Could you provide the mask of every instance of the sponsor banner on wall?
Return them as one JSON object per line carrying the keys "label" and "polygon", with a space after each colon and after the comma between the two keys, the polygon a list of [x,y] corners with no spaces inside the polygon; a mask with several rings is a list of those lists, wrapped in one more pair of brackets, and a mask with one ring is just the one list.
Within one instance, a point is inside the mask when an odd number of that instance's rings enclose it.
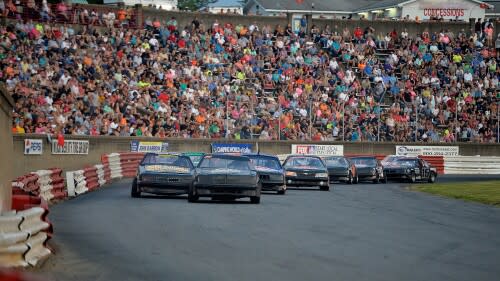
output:
{"label": "sponsor banner on wall", "polygon": [[24,142],[24,154],[27,155],[39,155],[43,154],[43,140],[41,139],[25,139]]}
{"label": "sponsor banner on wall", "polygon": [[343,154],[343,149],[344,149],[343,145],[318,145],[298,144],[292,144],[292,149],[291,153],[294,154],[304,154],[324,156],[342,156]]}
{"label": "sponsor banner on wall", "polygon": [[229,143],[212,143],[212,153],[251,153],[252,151],[252,144]]}
{"label": "sponsor banner on wall", "polygon": [[396,155],[405,156],[459,156],[459,146],[396,146]]}
{"label": "sponsor banner on wall", "polygon": [[131,152],[152,153],[164,153],[168,151],[169,144],[166,142],[159,142],[143,141],[139,141],[133,140],[135,141],[131,141]]}
{"label": "sponsor banner on wall", "polygon": [[89,141],[87,140],[65,140],[63,146],[58,145],[58,141],[56,140],[52,140],[51,147],[52,145],[52,154],[67,154],[84,155],[88,154],[89,150]]}

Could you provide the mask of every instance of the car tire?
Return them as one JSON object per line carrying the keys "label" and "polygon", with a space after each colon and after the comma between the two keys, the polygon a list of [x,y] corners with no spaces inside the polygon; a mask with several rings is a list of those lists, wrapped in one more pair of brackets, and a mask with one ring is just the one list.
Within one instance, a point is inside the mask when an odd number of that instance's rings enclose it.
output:
{"label": "car tire", "polygon": [[254,196],[250,197],[250,202],[253,204],[260,204],[260,196]]}
{"label": "car tire", "polygon": [[377,174],[376,179],[373,180],[373,183],[376,184],[380,183],[380,176],[381,175]]}
{"label": "car tire", "polygon": [[386,175],[384,173],[382,182],[386,184],[387,182],[388,184],[388,180]]}
{"label": "car tire", "polygon": [[279,195],[284,195],[286,193],[286,189],[282,190],[278,190],[277,193]]}
{"label": "car tire", "polygon": [[137,198],[141,197],[141,193],[138,189],[137,182],[137,178],[134,178],[133,183],[132,181],[131,196],[133,198]]}
{"label": "car tire", "polygon": [[430,183],[434,183],[436,179],[436,174],[434,173],[430,173],[430,175],[428,181]]}
{"label": "car tire", "polygon": [[412,172],[409,179],[410,183],[415,183],[416,181],[416,174],[413,172]]}
{"label": "car tire", "polygon": [[193,203],[198,201],[199,200],[199,196],[195,194],[195,192],[193,188],[190,188],[188,194],[188,202]]}
{"label": "car tire", "polygon": [[354,180],[353,176],[351,172],[349,172],[349,174],[348,179],[346,183],[351,184],[355,183],[354,182]]}
{"label": "car tire", "polygon": [[356,177],[354,183],[357,184],[359,183],[359,178],[357,174],[356,173]]}
{"label": "car tire", "polygon": [[329,191],[329,186],[320,186],[320,190],[323,191]]}

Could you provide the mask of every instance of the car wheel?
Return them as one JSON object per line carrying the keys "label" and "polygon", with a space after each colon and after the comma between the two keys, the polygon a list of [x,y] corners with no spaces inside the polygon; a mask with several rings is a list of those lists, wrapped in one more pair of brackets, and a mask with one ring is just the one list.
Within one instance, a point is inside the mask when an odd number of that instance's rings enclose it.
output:
{"label": "car wheel", "polygon": [[193,203],[198,201],[199,197],[199,196],[195,194],[195,190],[192,188],[190,188],[188,194],[188,202]]}
{"label": "car wheel", "polygon": [[436,174],[434,173],[430,173],[430,175],[428,181],[430,183],[434,183],[436,179]]}
{"label": "car wheel", "polygon": [[137,178],[134,178],[132,185],[131,192],[131,197],[135,198],[139,198],[141,196],[141,192],[138,189],[137,182]]}
{"label": "car wheel", "polygon": [[388,181],[387,177],[384,173],[383,178],[383,183],[387,183]]}
{"label": "car wheel", "polygon": [[348,184],[352,184],[354,183],[354,179],[352,174],[350,171],[349,174],[347,182]]}
{"label": "car wheel", "polygon": [[410,183],[415,183],[416,181],[416,175],[413,171],[410,176]]}
{"label": "car wheel", "polygon": [[373,180],[373,183],[377,184],[380,183],[380,176],[381,175],[377,174],[376,179]]}
{"label": "car wheel", "polygon": [[254,196],[250,197],[250,202],[253,204],[260,204],[260,196]]}
{"label": "car wheel", "polygon": [[329,191],[329,186],[320,186],[320,190],[323,191]]}
{"label": "car wheel", "polygon": [[356,175],[354,183],[357,184],[359,183],[359,178],[357,174]]}
{"label": "car wheel", "polygon": [[284,195],[286,192],[286,185],[282,186],[283,189],[279,189],[277,192],[277,194],[282,195]]}

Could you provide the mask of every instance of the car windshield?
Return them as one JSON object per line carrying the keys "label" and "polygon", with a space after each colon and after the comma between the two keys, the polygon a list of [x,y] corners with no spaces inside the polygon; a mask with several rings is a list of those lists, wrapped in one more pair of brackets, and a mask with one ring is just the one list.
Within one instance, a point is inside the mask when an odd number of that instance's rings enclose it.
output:
{"label": "car windshield", "polygon": [[417,160],[413,159],[400,159],[396,161],[397,164],[403,166],[408,167],[412,167],[417,165]]}
{"label": "car windshield", "polygon": [[292,157],[287,160],[285,164],[285,167],[303,167],[320,168],[324,168],[323,162],[320,159],[312,157]]}
{"label": "car windshield", "polygon": [[144,165],[160,165],[175,166],[179,167],[190,168],[192,167],[190,162],[186,157],[182,157],[178,155],[167,154],[163,155],[151,154],[147,154],[149,155],[146,155],[142,163]]}
{"label": "car windshield", "polygon": [[252,156],[253,157],[249,157],[253,165],[257,167],[263,167],[276,170],[280,170],[281,168],[280,161],[275,158],[270,157],[266,157]]}
{"label": "car windshield", "polygon": [[325,158],[324,160],[325,164],[329,167],[347,167],[348,165],[348,163],[346,159],[342,157],[332,157],[328,158]]}
{"label": "car windshield", "polygon": [[246,170],[251,170],[250,162],[248,158],[238,157],[223,157],[205,156],[201,161],[199,165],[200,168],[221,169],[221,168],[225,169]]}
{"label": "car windshield", "polygon": [[355,165],[375,166],[377,165],[377,160],[374,158],[352,158],[351,160],[353,161]]}

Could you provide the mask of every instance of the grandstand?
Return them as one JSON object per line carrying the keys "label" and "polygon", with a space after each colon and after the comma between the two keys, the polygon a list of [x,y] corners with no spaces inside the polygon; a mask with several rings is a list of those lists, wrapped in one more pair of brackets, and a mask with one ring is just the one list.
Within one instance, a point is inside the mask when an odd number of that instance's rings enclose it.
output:
{"label": "grandstand", "polygon": [[430,30],[412,36],[405,29],[382,32],[372,27],[305,26],[294,32],[293,27],[256,22],[248,25],[229,23],[222,18],[207,23],[192,13],[189,25],[180,25],[175,17],[146,18],[134,8],[58,4],[54,5],[29,1],[21,8],[7,2],[2,12],[4,19],[1,29],[1,77],[16,103],[12,127],[13,133],[23,133],[210,138],[337,141],[456,142],[498,142],[499,53],[495,46],[494,21],[481,24],[472,31]]}

